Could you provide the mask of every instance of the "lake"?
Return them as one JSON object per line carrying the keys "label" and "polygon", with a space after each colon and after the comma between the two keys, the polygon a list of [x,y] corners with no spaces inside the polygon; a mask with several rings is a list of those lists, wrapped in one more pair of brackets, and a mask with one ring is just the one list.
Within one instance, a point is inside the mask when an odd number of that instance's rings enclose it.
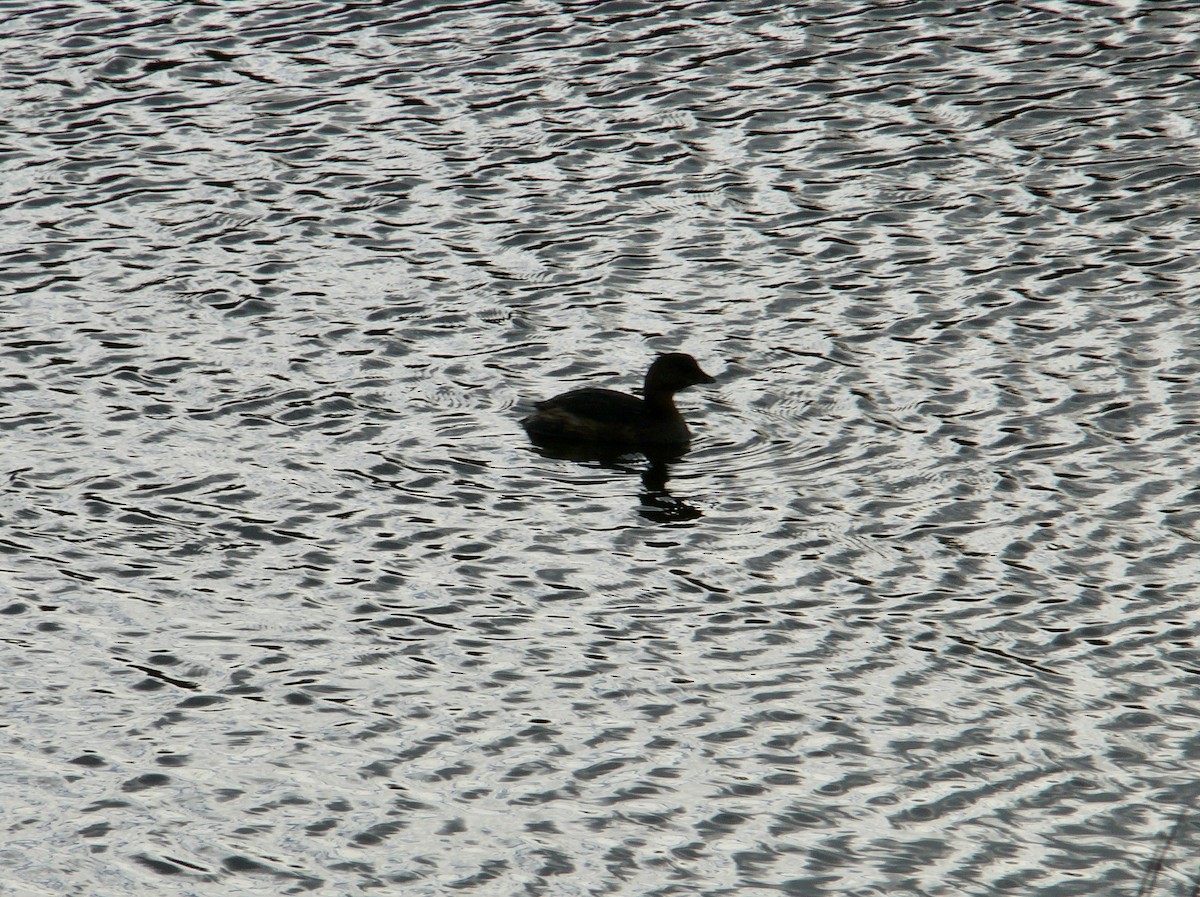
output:
{"label": "lake", "polygon": [[[0,228],[0,577],[2,888],[16,897],[118,895],[880,895],[1189,895],[1200,878],[1200,741],[1198,381],[1200,254],[1200,10],[1181,2],[486,2],[9,2],[3,2]],[[564,456],[533,447],[518,423],[536,400],[588,384],[635,392],[656,353],[691,352],[717,381],[679,395],[694,441],[682,458]]]}

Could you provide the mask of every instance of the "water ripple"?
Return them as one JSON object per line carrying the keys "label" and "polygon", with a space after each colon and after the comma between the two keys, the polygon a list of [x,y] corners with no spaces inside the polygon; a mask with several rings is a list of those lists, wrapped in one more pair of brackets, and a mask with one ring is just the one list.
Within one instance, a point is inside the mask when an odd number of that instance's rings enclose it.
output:
{"label": "water ripple", "polygon": [[[642,3],[598,3],[121,5],[6,3],[0,257],[0,424],[8,460],[0,478],[0,605],[6,666],[8,880],[31,893],[160,893],[164,878],[194,894],[232,890],[583,893],[1019,893],[1190,892],[1194,750],[1197,570],[1195,240],[1194,12],[1185,4]],[[555,457],[534,451],[516,423],[533,399],[586,383],[634,390],[655,351],[690,350],[719,382],[679,397],[697,438],[682,459]]]}

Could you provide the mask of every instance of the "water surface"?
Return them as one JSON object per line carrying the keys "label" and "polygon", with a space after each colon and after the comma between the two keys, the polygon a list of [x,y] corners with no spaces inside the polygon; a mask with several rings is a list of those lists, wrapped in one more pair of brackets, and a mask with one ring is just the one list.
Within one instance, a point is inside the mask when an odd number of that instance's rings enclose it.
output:
{"label": "water surface", "polygon": [[[1200,15],[1184,3],[570,3],[3,3],[0,318],[2,744],[0,882],[14,895],[264,894],[993,895],[1190,894],[1197,877],[1197,441],[1197,33]],[[585,383],[632,390],[657,351],[691,351],[719,382],[680,396],[696,437],[690,454],[662,469],[637,456],[603,464],[542,455],[517,425],[533,400]]]}

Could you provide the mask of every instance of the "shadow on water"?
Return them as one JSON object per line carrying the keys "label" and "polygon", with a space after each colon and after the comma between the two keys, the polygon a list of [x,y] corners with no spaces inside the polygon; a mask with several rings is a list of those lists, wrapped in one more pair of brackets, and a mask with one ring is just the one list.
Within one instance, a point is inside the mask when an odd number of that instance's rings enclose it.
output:
{"label": "shadow on water", "polygon": [[695,520],[703,516],[702,511],[671,494],[667,488],[671,466],[683,458],[691,446],[687,443],[661,447],[608,445],[585,441],[555,440],[531,436],[530,440],[539,454],[547,458],[572,461],[625,474],[639,473],[642,480],[638,515],[655,523],[674,524]]}
{"label": "shadow on water", "polygon": [[[1188,820],[1188,813],[1186,809],[1181,811],[1172,828],[1163,840],[1148,866],[1137,893],[1137,897],[1153,897],[1158,882],[1159,876],[1163,871],[1173,847],[1179,838]],[[1200,897],[1200,875],[1192,883],[1192,887],[1189,893],[1190,897]]]}

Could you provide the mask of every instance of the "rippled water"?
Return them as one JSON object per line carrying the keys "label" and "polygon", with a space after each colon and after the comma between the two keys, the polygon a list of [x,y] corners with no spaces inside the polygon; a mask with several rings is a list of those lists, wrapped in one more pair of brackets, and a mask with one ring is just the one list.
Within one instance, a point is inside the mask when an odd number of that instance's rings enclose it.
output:
{"label": "rippled water", "polygon": [[[1189,894],[1200,876],[1197,442],[1200,12],[1181,2],[908,3],[334,3],[17,2],[3,2],[0,274],[2,697],[0,885],[5,894],[232,894],[1025,895]],[[604,463],[541,455],[516,423],[533,400],[584,382],[632,389],[656,351],[691,351],[719,381],[680,397],[697,439],[689,455],[664,469],[633,456]]]}

